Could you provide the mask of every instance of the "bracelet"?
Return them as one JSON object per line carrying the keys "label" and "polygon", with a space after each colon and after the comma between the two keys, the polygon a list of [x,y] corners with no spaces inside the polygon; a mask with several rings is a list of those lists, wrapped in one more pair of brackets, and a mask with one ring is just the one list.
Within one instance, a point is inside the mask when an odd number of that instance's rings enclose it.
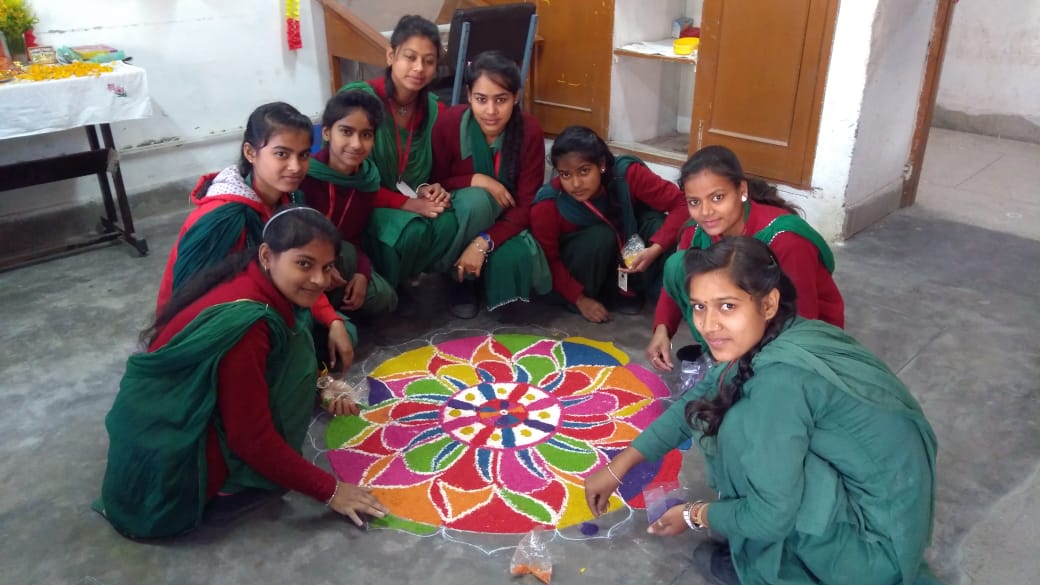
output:
{"label": "bracelet", "polygon": [[485,240],[488,245],[488,249],[486,253],[492,252],[495,248],[495,243],[487,232],[481,232],[477,235]]}
{"label": "bracelet", "polygon": [[337,481],[332,496],[325,502],[325,506],[329,507],[336,496],[338,492],[339,482],[340,481]]}
{"label": "bracelet", "polygon": [[[701,517],[702,511],[706,508],[707,504],[700,500],[686,504],[683,509],[683,517],[684,521],[690,529],[696,532],[703,532],[706,528]],[[697,508],[696,514],[692,514],[693,508]]]}
{"label": "bracelet", "polygon": [[421,183],[416,187],[415,192],[417,196],[421,196],[421,189],[424,187],[428,187],[431,185],[428,183]]}
{"label": "bracelet", "polygon": [[620,484],[622,483],[622,479],[612,470],[609,463],[608,462],[605,466],[605,467],[610,475]]}

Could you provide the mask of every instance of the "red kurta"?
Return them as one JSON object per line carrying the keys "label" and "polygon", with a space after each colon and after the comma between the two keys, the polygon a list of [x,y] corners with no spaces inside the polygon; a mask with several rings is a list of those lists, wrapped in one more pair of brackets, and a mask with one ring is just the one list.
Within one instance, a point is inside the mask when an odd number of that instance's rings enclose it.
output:
{"label": "red kurta", "polygon": [[[372,263],[361,247],[361,238],[375,207],[382,207],[400,209],[407,200],[407,196],[381,187],[375,192],[360,192],[356,190],[330,184],[308,175],[300,185],[300,190],[304,193],[307,205],[323,213],[337,228],[342,238],[355,246],[357,253],[357,272],[363,274],[371,281]],[[314,155],[315,159],[327,165],[330,159],[327,146]]]}
{"label": "red kurta", "polygon": [[[265,377],[270,347],[270,329],[262,319],[254,324],[236,345],[225,354],[218,367],[218,384],[217,407],[224,426],[228,448],[252,469],[271,481],[287,489],[300,492],[324,502],[333,495],[337,482],[333,476],[308,461],[287,444],[274,428],[269,406],[268,385]],[[263,273],[255,262],[251,262],[245,271],[212,289],[176,315],[159,333],[148,350],[153,351],[163,346],[205,309],[213,305],[243,299],[249,299],[267,304],[278,312],[291,328],[294,322],[290,303]],[[214,497],[227,478],[228,470],[220,448],[215,427],[211,424],[207,437],[207,498]]]}
{"label": "red kurta", "polygon": [[[668,250],[675,246],[679,231],[688,218],[685,198],[674,182],[666,181],[642,164],[631,164],[625,174],[631,197],[654,209],[668,214],[662,226],[650,239],[649,245],[655,243]],[[578,231],[581,227],[566,220],[560,213],[555,201],[547,200],[535,204],[531,211],[531,230],[544,252],[552,273],[554,289],[570,303],[575,303],[583,291],[583,287],[570,273],[561,258],[559,243],[562,234]],[[554,178],[550,185],[559,192],[563,191],[559,178]]]}
{"label": "red kurta", "polygon": [[[844,324],[844,302],[839,290],[831,275],[819,259],[819,252],[816,246],[801,236],[791,232],[781,232],[769,244],[784,271],[791,280],[797,292],[797,311],[800,316],[810,319],[818,319],[842,328]],[[780,208],[751,201],[749,214],[741,235],[751,236],[767,226],[773,219],[789,212]],[[680,309],[663,288],[655,310],[654,328],[663,323],[667,328],[669,336],[673,336],[683,318]],[[696,230],[691,227],[681,232],[679,250],[688,249]],[[722,238],[711,238],[715,242]]]}
{"label": "red kurta", "polygon": [[[229,186],[227,195],[219,193],[220,185],[213,182],[219,173],[213,173],[202,176],[190,196],[190,201],[197,206],[188,216],[179,232],[178,239],[170,251],[167,264],[159,288],[156,307],[157,314],[172,296],[173,278],[173,270],[176,263],[180,240],[189,229],[204,215],[222,205],[233,203],[245,204],[257,212],[264,223],[272,216],[274,210],[265,204],[255,195],[250,198],[242,184]],[[341,319],[325,297],[321,297],[312,308],[312,313],[317,321],[327,327],[333,322]],[[230,253],[245,249],[246,235],[243,231]],[[284,195],[281,204],[289,203],[288,197]]]}
{"label": "red kurta", "polygon": [[[517,183],[511,194],[516,202],[515,206],[505,210],[487,232],[497,247],[530,226],[530,209],[537,191],[543,183],[545,172],[545,150],[543,132],[536,118],[523,112],[524,132],[522,142]],[[434,158],[432,181],[439,183],[447,190],[452,191],[471,186],[474,171],[472,158],[461,159],[460,131],[463,113],[468,109],[468,105],[462,104],[448,109],[439,115],[433,128],[431,140]]]}

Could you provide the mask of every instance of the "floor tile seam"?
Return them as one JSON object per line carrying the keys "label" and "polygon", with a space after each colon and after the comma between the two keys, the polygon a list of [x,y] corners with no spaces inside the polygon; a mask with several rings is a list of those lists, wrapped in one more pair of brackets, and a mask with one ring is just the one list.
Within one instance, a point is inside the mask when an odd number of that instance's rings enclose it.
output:
{"label": "floor tile seam", "polygon": [[894,370],[895,373],[899,378],[913,362],[940,337],[950,330],[948,327],[940,327],[938,332],[935,334],[927,341],[904,363],[899,368]]}
{"label": "floor tile seam", "polygon": [[[1007,155],[1000,153],[997,158],[992,161],[981,168],[977,171],[966,178],[953,187],[957,188],[961,188],[959,187],[970,181],[984,171],[995,164]],[[970,193],[974,193],[976,192],[966,189],[963,190]]]}

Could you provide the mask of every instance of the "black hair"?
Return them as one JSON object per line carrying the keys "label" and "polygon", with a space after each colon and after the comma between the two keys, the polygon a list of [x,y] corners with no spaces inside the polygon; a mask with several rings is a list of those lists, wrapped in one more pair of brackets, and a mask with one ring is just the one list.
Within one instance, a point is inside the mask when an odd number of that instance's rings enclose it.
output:
{"label": "black hair", "polygon": [[284,102],[272,102],[260,106],[251,113],[247,122],[240,151],[240,157],[237,166],[238,172],[244,177],[252,173],[253,165],[246,158],[242,151],[245,144],[250,144],[256,152],[262,149],[274,134],[287,130],[298,130],[307,134],[309,140],[313,143],[312,121],[292,106]]}
{"label": "black hair", "polygon": [[[616,161],[614,154],[610,151],[605,141],[589,128],[584,126],[574,125],[566,128],[556,137],[550,150],[550,160],[554,169],[563,157],[573,154],[580,156],[582,160],[598,166],[603,165],[604,170],[601,176],[601,183],[608,192],[615,177],[614,169]],[[617,232],[624,233],[623,226],[623,212],[619,202],[614,198],[607,198],[605,214]]]}
{"label": "black hair", "polygon": [[795,214],[802,214],[800,209],[780,196],[776,187],[759,178],[746,176],[735,153],[728,148],[718,145],[711,145],[703,148],[694,153],[681,167],[678,185],[680,190],[684,190],[684,185],[687,179],[704,171],[708,171],[727,179],[739,190],[742,181],[746,181],[748,186],[748,197],[755,202],[778,207]]}
{"label": "black hair", "polygon": [[[303,247],[315,240],[328,241],[338,255],[342,238],[337,228],[321,212],[302,205],[288,205],[280,208],[264,226],[262,239],[277,255],[290,249]],[[179,313],[219,284],[229,281],[244,270],[252,262],[258,262],[258,247],[252,247],[230,255],[219,263],[192,276],[170,299],[159,311],[153,324],[140,334],[140,340],[146,348],[152,344],[160,331]]]}
{"label": "black hair", "polygon": [[[396,52],[399,47],[408,40],[417,36],[427,39],[434,45],[436,58],[439,63],[443,51],[440,33],[436,24],[418,15],[404,15],[399,20],[390,36],[389,43],[392,50]],[[428,89],[434,80],[429,83],[419,91],[416,101],[416,111],[424,113],[419,129],[424,130],[426,124],[432,123],[425,114],[425,105],[428,99]],[[385,70],[384,77],[384,84],[388,98],[396,99],[396,89],[392,77],[392,67],[388,65]],[[437,71],[435,62],[435,77]]]}
{"label": "black hair", "polygon": [[605,170],[603,183],[608,183],[613,177],[613,168],[615,164],[615,156],[609,149],[604,140],[591,129],[584,126],[574,125],[566,128],[556,137],[550,150],[550,157],[551,165],[555,168],[560,159],[571,154],[578,154],[584,161],[598,165],[604,165]]}
{"label": "black hair", "polygon": [[[522,87],[521,73],[518,65],[501,51],[494,50],[480,53],[467,68],[465,78],[467,90],[471,92],[474,83],[483,75],[516,96]],[[520,159],[524,133],[524,125],[520,102],[516,100],[509,120],[504,131],[501,166],[505,170],[504,185],[511,192],[515,189],[519,173]]]}
{"label": "black hair", "polygon": [[336,122],[358,109],[364,112],[374,131],[382,124],[384,115],[383,105],[378,98],[369,92],[358,89],[340,92],[334,95],[327,101],[322,118],[322,128],[330,130]]}
{"label": "black hair", "polygon": [[752,237],[738,236],[724,238],[706,249],[690,248],[685,255],[686,287],[688,292],[693,278],[698,275],[719,270],[725,270],[734,284],[749,294],[757,304],[774,289],[779,290],[779,301],[776,313],[767,323],[762,338],[736,362],[738,370],[733,379],[722,387],[714,398],[702,398],[688,403],[685,409],[685,415],[691,427],[701,430],[703,437],[716,436],[726,413],[741,397],[744,383],[754,375],[751,363],[757,353],[780,334],[797,315],[796,301],[797,297],[794,285],[783,271],[771,249],[764,243]]}

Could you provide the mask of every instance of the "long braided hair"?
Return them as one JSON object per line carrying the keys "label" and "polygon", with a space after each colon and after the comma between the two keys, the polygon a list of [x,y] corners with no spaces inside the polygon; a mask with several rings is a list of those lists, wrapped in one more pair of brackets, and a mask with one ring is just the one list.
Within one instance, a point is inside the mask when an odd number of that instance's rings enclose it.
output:
{"label": "long braided hair", "polygon": [[748,351],[736,361],[737,372],[731,381],[723,385],[714,398],[702,398],[688,403],[684,413],[690,426],[701,431],[704,438],[717,435],[725,415],[732,406],[741,399],[743,386],[754,374],[752,362],[757,353],[780,334],[797,315],[795,287],[781,268],[775,256],[766,244],[751,237],[741,236],[725,238],[705,250],[692,248],[686,253],[685,262],[687,276],[686,287],[688,291],[695,276],[719,270],[725,271],[736,286],[750,295],[755,303],[759,302],[774,289],[779,290],[779,301],[776,313],[767,323],[762,338]]}
{"label": "long braided hair", "polygon": [[[474,84],[483,74],[496,84],[504,88],[516,96],[522,87],[521,72],[516,63],[499,50],[481,52],[467,68],[465,79],[467,89],[471,92]],[[514,104],[509,120],[503,132],[504,136],[501,152],[501,166],[505,171],[503,185],[512,193],[517,185],[524,134],[524,125],[520,102],[518,99]]]}

